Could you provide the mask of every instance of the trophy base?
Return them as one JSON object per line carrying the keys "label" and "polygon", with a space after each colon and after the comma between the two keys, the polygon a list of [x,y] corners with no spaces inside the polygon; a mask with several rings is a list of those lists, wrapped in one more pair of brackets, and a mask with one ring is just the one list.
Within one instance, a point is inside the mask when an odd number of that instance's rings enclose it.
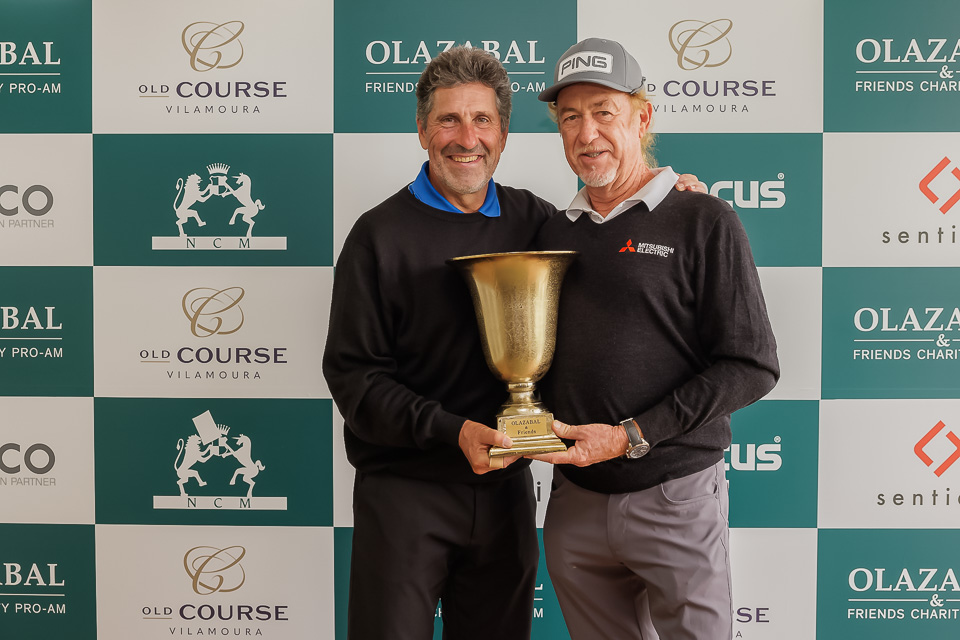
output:
{"label": "trophy base", "polygon": [[509,436],[512,442],[512,448],[491,447],[488,454],[491,458],[507,456],[528,455],[566,451],[567,447],[552,431],[553,414],[549,412],[527,413],[515,415],[498,415],[498,430]]}

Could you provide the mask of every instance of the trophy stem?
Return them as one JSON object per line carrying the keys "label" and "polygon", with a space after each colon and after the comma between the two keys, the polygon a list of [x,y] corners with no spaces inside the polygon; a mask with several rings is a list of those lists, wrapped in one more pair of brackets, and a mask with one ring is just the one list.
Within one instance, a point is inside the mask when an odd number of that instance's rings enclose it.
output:
{"label": "trophy stem", "polygon": [[516,383],[508,383],[507,388],[509,393],[509,397],[502,407],[500,415],[518,415],[528,413],[539,413],[546,412],[546,409],[537,396],[534,382],[520,382]]}

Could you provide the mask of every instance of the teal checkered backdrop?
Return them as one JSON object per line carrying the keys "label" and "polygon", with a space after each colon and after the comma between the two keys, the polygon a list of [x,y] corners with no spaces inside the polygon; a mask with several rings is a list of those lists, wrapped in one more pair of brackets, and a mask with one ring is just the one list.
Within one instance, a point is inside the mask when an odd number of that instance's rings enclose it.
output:
{"label": "teal checkered backdrop", "polygon": [[[944,0],[833,0],[780,2],[774,16],[760,0],[670,3],[576,0],[483,3],[310,0],[129,3],[119,0],[0,0],[0,520],[0,636],[15,639],[107,639],[186,637],[344,638],[352,523],[352,470],[342,449],[342,422],[320,373],[335,259],[354,219],[414,177],[425,156],[416,136],[413,88],[426,61],[457,42],[486,49],[505,63],[516,105],[497,180],[529,189],[563,208],[578,190],[551,120],[536,94],[551,81],[554,61],[574,41],[592,35],[619,40],[640,60],[653,104],[657,162],[700,176],[712,194],[732,203],[749,234],[779,346],[783,377],[769,397],[733,415],[734,441],[726,456],[731,505],[735,638],[781,640],[960,636],[960,584],[953,550],[960,542],[960,248],[960,125],[960,5]],[[535,640],[569,637],[542,559],[533,611]],[[551,469],[536,463],[533,476],[540,525],[548,498]]]}

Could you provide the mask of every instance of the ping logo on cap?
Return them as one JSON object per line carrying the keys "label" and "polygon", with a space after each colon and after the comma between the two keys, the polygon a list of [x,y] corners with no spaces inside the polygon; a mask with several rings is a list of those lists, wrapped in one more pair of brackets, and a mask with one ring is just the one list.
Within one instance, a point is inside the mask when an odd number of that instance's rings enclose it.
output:
{"label": "ping logo on cap", "polygon": [[610,74],[613,73],[613,56],[609,54],[595,51],[583,51],[572,54],[565,58],[560,62],[559,73],[557,79],[558,82],[573,74],[586,72],[590,72]]}

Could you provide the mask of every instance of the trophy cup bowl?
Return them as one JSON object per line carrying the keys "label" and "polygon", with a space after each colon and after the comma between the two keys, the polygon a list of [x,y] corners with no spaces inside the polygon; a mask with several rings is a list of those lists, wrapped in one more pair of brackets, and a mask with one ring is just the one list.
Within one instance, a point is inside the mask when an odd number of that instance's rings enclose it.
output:
{"label": "trophy cup bowl", "polygon": [[555,344],[559,297],[562,280],[577,251],[532,251],[488,254],[454,258],[446,261],[460,271],[468,285],[477,317],[483,351],[489,368],[502,381],[506,383],[509,396],[497,415],[497,429],[512,438],[513,448],[492,447],[489,456],[526,455],[566,450],[566,446],[552,431],[553,414],[538,400],[534,384],[543,377],[552,362]]}

